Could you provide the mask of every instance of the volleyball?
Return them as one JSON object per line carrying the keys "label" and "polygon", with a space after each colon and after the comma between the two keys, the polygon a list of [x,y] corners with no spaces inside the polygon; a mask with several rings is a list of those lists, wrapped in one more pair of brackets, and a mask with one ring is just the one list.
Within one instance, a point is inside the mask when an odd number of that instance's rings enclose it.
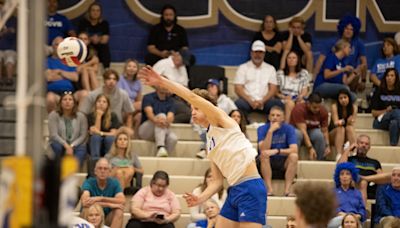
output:
{"label": "volleyball", "polygon": [[75,37],[67,37],[60,43],[57,49],[57,52],[59,57],[64,64],[71,67],[75,67],[80,65],[86,59],[87,53],[87,48],[84,42],[81,40]]}

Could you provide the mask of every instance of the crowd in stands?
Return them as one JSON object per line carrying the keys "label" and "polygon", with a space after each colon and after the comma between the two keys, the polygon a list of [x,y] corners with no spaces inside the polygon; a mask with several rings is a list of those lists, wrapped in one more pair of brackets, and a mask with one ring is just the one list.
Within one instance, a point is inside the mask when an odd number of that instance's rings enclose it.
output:
{"label": "crowd in stands", "polygon": [[[358,227],[367,220],[367,199],[376,198],[377,214],[372,220],[384,228],[400,223],[400,169],[395,167],[382,186],[379,177],[383,175],[380,162],[367,156],[372,144],[368,135],[356,136],[355,127],[358,112],[357,93],[364,90],[367,76],[367,63],[365,45],[359,37],[361,22],[356,16],[346,16],[338,22],[338,36],[321,54],[314,64],[312,49],[312,36],[306,31],[304,20],[300,17],[293,17],[286,32],[280,33],[275,17],[267,14],[262,22],[260,31],[255,34],[250,47],[250,59],[238,67],[233,83],[235,92],[238,98],[234,101],[223,92],[222,81],[210,77],[205,86],[207,90],[196,90],[200,93],[207,93],[215,104],[235,120],[246,135],[246,125],[251,123],[250,113],[257,112],[266,117],[266,123],[258,127],[257,134],[259,171],[268,189],[268,196],[275,196],[272,179],[284,179],[284,197],[296,197],[296,218],[288,218],[288,227],[306,227],[311,224],[317,227]],[[112,35],[99,3],[93,2],[75,28],[67,18],[57,12],[58,0],[48,0],[48,35],[47,45],[51,46],[44,75],[47,83],[47,100],[49,144],[57,159],[65,155],[73,155],[78,158],[81,170],[88,159],[88,178],[81,187],[82,217],[96,227],[121,227],[126,200],[125,195],[133,195],[130,208],[132,218],[126,227],[154,227],[171,228],[180,216],[181,208],[175,194],[169,188],[169,177],[165,171],[157,171],[150,182],[150,186],[141,187],[144,170],[130,140],[141,139],[154,142],[156,147],[154,154],[158,157],[168,157],[175,149],[178,139],[171,129],[172,123],[192,123],[191,108],[186,102],[163,88],[155,88],[154,92],[144,94],[142,84],[138,78],[139,62],[134,59],[126,60],[122,75],[110,68],[111,59],[109,41]],[[195,64],[195,56],[191,53],[185,28],[178,24],[176,9],[170,5],[162,7],[160,22],[150,29],[145,63],[153,66],[156,72],[174,82],[188,87],[190,80],[188,69]],[[368,99],[374,120],[373,128],[388,131],[391,146],[398,146],[400,134],[400,62],[399,47],[394,38],[384,38],[382,48],[382,57],[372,66],[370,77],[373,87]],[[334,175],[335,188],[330,191],[321,186],[314,184],[292,188],[302,147],[307,153],[310,160],[329,160],[335,151],[338,163]],[[16,18],[12,17],[0,32],[0,61],[5,67],[5,79],[0,68],[0,83],[12,85],[16,62]],[[204,204],[190,209],[192,223],[188,227],[213,227],[217,216],[222,208],[227,194],[225,189],[221,189]],[[78,36],[88,47],[88,55],[84,63],[77,67],[69,67],[63,64],[55,51],[62,40],[69,36]],[[205,128],[194,126],[203,143],[197,156],[204,159],[207,155]],[[202,184],[193,191],[193,195],[199,195],[207,186],[211,173],[207,170]],[[103,84],[98,82],[97,75],[103,75]],[[313,214],[315,208],[321,209],[321,214]],[[321,205],[311,207],[307,204]]]}

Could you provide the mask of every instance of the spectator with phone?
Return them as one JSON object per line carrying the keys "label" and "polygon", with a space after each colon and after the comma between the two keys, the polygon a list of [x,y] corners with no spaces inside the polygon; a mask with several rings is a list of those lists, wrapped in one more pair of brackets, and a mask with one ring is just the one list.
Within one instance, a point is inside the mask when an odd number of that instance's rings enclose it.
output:
{"label": "spectator with phone", "polygon": [[372,100],[372,115],[375,119],[373,123],[373,128],[376,129],[386,130],[389,131],[390,145],[393,146],[397,146],[398,144],[400,133],[400,110],[398,106],[400,101],[400,86],[399,75],[398,71],[394,68],[388,68],[385,72],[380,85],[378,89],[374,93]]}
{"label": "spectator with phone", "polygon": [[167,173],[163,171],[156,171],[150,182],[150,186],[144,187],[135,194],[131,202],[131,213],[133,218],[129,220],[126,228],[145,228],[149,227],[154,228],[173,228],[175,227],[173,223],[179,219],[181,212],[181,208],[178,200],[176,196],[172,191],[168,189],[169,183],[169,177]]}

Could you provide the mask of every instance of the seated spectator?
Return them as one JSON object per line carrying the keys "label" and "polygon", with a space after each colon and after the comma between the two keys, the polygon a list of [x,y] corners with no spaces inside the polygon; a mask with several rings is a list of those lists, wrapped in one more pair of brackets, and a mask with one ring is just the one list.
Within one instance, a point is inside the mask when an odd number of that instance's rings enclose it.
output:
{"label": "seated spectator", "polygon": [[336,216],[329,223],[327,227],[330,228],[336,228],[340,227],[344,217],[347,213],[353,213],[356,218],[362,222],[366,221],[366,211],[364,202],[362,198],[361,192],[355,188],[355,184],[358,180],[358,171],[353,163],[347,162],[337,165],[335,170],[334,179],[336,187],[335,189],[338,205],[336,212]]}
{"label": "seated spectator", "polygon": [[[354,164],[358,170],[360,175],[361,179],[358,184],[358,189],[361,191],[365,205],[367,205],[367,198],[375,199],[376,185],[372,182],[363,179],[362,177],[367,176],[376,175],[374,174],[382,173],[382,168],[380,162],[367,156],[368,151],[369,151],[371,146],[370,141],[370,137],[367,135],[358,135],[356,143],[350,145],[348,149],[345,150],[340,158],[337,163],[350,162]],[[355,149],[356,155],[352,156],[350,155]]]}
{"label": "seated spectator", "polygon": [[139,136],[141,139],[153,141],[155,142],[157,149],[156,157],[167,157],[169,153],[173,151],[177,142],[177,136],[171,131],[170,126],[174,120],[174,113],[175,111],[174,102],[166,89],[160,87],[156,87],[156,91],[152,93],[145,95],[143,99],[142,106],[142,117],[141,124],[139,128]]}
{"label": "seated spectator", "polygon": [[102,206],[101,206],[98,204],[93,204],[87,208],[83,209],[81,213],[81,217],[86,220],[90,223],[96,228],[109,228],[109,226],[104,225],[105,219],[105,218]]}
{"label": "seated spectator", "polygon": [[182,52],[183,62],[187,65],[193,65],[195,62],[195,58],[190,52],[188,46],[189,46],[186,31],[183,27],[177,24],[177,13],[175,7],[168,4],[163,6],[160,13],[161,17],[159,23],[152,27],[150,32],[148,41],[147,45],[147,49],[149,53],[145,56],[145,63],[148,65],[153,65],[161,59],[170,57],[172,51],[178,52]]}
{"label": "seated spectator", "polygon": [[[134,131],[131,129],[132,123],[132,115],[135,111],[129,98],[127,92],[121,89],[116,86],[119,79],[119,74],[114,70],[110,69],[105,71],[103,75],[104,85],[90,92],[88,96],[84,99],[83,103],[80,107],[80,111],[87,115],[92,112],[92,108],[95,106],[96,98],[101,94],[103,94],[109,98],[110,102],[111,112],[116,114],[118,119],[119,123],[124,123],[125,127],[121,127],[125,130],[132,136]],[[123,115],[126,115],[125,123],[123,119]]]}
{"label": "seated spectator", "polygon": [[51,112],[48,117],[49,139],[50,146],[58,159],[59,159],[65,154],[70,155],[74,155],[78,158],[81,169],[86,156],[86,145],[85,141],[87,136],[87,132],[88,126],[86,117],[81,113],[77,111],[77,103],[72,93],[66,91],[61,97],[56,110]]}
{"label": "seated spectator", "polygon": [[217,218],[220,213],[220,205],[212,199],[208,199],[204,204],[204,213],[206,217],[207,218],[197,221],[196,223],[192,223],[188,225],[188,228],[214,228],[216,224]]}
{"label": "seated spectator", "polygon": [[105,216],[105,224],[111,227],[121,227],[123,220],[123,214],[125,201],[125,197],[122,191],[121,187],[116,179],[110,177],[111,167],[109,163],[106,158],[102,158],[97,161],[95,168],[95,177],[91,177],[85,180],[81,187],[82,193],[80,200],[82,204],[83,209],[91,207],[93,204],[97,204],[103,207],[103,211]]}
{"label": "seated spectator", "polygon": [[355,102],[351,100],[350,92],[344,88],[338,92],[338,96],[335,103],[331,104],[331,111],[332,119],[331,123],[333,130],[330,131],[331,141],[335,141],[335,147],[338,159],[343,153],[343,147],[346,140],[347,139],[351,146],[356,141],[355,136],[355,125],[357,114],[357,110],[358,110],[357,106],[352,103]]}
{"label": "seated spectator", "polygon": [[94,49],[93,45],[91,45],[88,33],[86,32],[80,32],[78,36],[85,44],[87,47],[87,56],[85,60],[82,64],[77,67],[77,71],[81,77],[80,78],[81,84],[83,88],[84,89],[88,91],[94,90],[98,87],[98,83],[97,76],[99,66],[99,59],[97,55],[97,51]]}
{"label": "seated spectator", "polygon": [[286,220],[287,220],[286,228],[296,228],[297,226],[296,220],[294,216],[287,216]]}
{"label": "seated spectator", "polygon": [[[65,38],[69,36],[71,37],[75,37],[76,33],[69,19],[63,15],[57,13],[58,7],[58,0],[48,0],[48,16],[47,18],[46,25],[48,29],[48,37],[47,44],[52,44],[52,42],[55,38],[59,36],[63,38]],[[57,50],[55,49],[53,48],[53,50]]]}
{"label": "seated spectator", "polygon": [[[78,74],[75,67],[70,67],[62,63],[56,51],[53,54],[47,58],[47,68],[45,72],[45,76],[47,81],[47,111],[50,112],[54,110],[57,102],[59,101],[61,95],[66,91],[74,93],[74,97],[80,104],[87,95],[87,91],[83,90],[77,91],[75,89],[74,83],[78,81]],[[56,50],[59,44],[63,41],[63,37],[56,37],[52,43],[52,47]]]}
{"label": "seated spectator", "polygon": [[[207,216],[205,212],[205,204],[201,205],[197,205],[192,207],[190,207],[190,213],[192,222],[196,223],[197,221],[206,220]],[[204,191],[211,182],[212,176],[211,170],[210,168],[206,170],[204,177],[203,183],[193,190],[192,193],[193,195],[198,196]],[[218,208],[221,208],[226,200],[227,194],[226,190],[222,187],[218,192],[209,198],[214,201],[218,206]]]}
{"label": "seated spectator", "polygon": [[117,131],[117,129],[121,126],[115,113],[111,111],[109,98],[105,94],[101,94],[97,96],[91,113],[87,116],[88,118],[89,131],[90,137],[89,136],[90,145],[90,149],[91,159],[96,160],[108,153],[115,138]]}
{"label": "seated spectator", "polygon": [[306,68],[308,72],[312,72],[313,65],[312,42],[312,38],[310,34],[304,30],[305,28],[305,20],[301,17],[293,17],[289,23],[288,31],[282,34],[283,44],[283,48],[284,52],[282,56],[284,56],[281,61],[280,69],[283,69],[286,61],[286,53],[289,53],[291,51],[298,53],[299,57],[302,67]]}
{"label": "seated spectator", "polygon": [[230,117],[236,121],[239,125],[241,130],[245,135],[248,139],[247,133],[247,130],[246,121],[244,116],[242,112],[238,109],[234,110],[232,110],[229,114]]}
{"label": "seated spectator", "polygon": [[144,171],[140,161],[137,155],[133,151],[132,145],[130,142],[129,134],[123,131],[119,131],[116,136],[113,144],[109,152],[106,156],[110,163],[112,168],[111,172],[111,176],[115,177],[119,182],[124,192],[127,187],[129,187],[133,177],[134,177],[135,173],[140,173],[142,177]]}
{"label": "seated spectator", "polygon": [[359,219],[358,219],[356,215],[351,213],[346,213],[348,214],[344,215],[341,226],[341,228],[362,228],[362,226]]}
{"label": "seated spectator", "polygon": [[[186,87],[188,87],[188,77],[186,67],[183,63],[182,55],[178,52],[172,51],[170,56],[167,58],[159,60],[153,67],[153,68],[157,73],[166,77],[170,80]],[[172,95],[175,105],[175,116],[174,123],[189,123],[191,116],[191,109],[189,105],[184,100],[177,96]]]}
{"label": "seated spectator", "polygon": [[366,78],[367,64],[366,51],[365,46],[363,42],[359,37],[361,27],[361,23],[360,19],[354,16],[350,15],[345,15],[339,22],[337,26],[338,34],[340,36],[326,45],[326,49],[321,53],[316,63],[315,64],[314,75],[319,74],[321,67],[325,60],[331,52],[332,47],[334,47],[338,40],[342,39],[350,43],[350,47],[351,51],[349,55],[343,60],[342,66],[352,66],[354,70],[353,72],[357,75],[352,82],[350,86],[352,89],[352,91],[361,90],[365,87],[364,83],[359,81],[360,75],[363,82]]}
{"label": "seated spectator", "polygon": [[[374,221],[376,225],[379,223],[381,228],[388,228],[397,227],[400,223],[400,203],[399,205],[400,199],[400,167],[394,167],[391,174],[391,179],[390,183],[379,187],[378,189],[376,202],[377,206],[377,211],[376,216]],[[397,226],[394,225],[397,224]]]}
{"label": "seated spectator", "polygon": [[296,103],[300,103],[304,102],[304,98],[307,96],[309,87],[309,76],[307,71],[301,67],[299,56],[296,52],[290,51],[287,55],[286,59],[286,63],[283,69],[277,71],[277,78],[279,90],[277,95],[285,105],[285,122],[289,124],[291,112],[294,107]]}
{"label": "seated spectator", "polygon": [[117,86],[121,89],[125,90],[128,94],[135,111],[132,118],[133,119],[134,139],[138,139],[138,130],[140,125],[141,117],[141,109],[143,96],[142,93],[142,85],[140,81],[137,77],[137,75],[139,68],[139,64],[137,60],[131,59],[127,59],[125,62],[124,72],[120,77]]}
{"label": "seated spectator", "polygon": [[[314,83],[313,92],[320,94],[322,98],[327,98],[336,99],[338,94],[339,90],[346,89],[350,91],[348,86],[351,82],[357,76],[353,73],[354,69],[352,65],[345,65],[344,59],[351,54],[351,47],[349,42],[343,39],[337,41],[335,45],[324,61],[322,65]],[[355,94],[351,93],[351,97],[352,101],[356,100]]]}
{"label": "seated spectator", "polygon": [[269,122],[257,129],[258,145],[261,163],[261,173],[268,190],[268,195],[273,196],[274,195],[271,181],[273,172],[280,172],[285,173],[285,188],[284,192],[285,196],[290,196],[291,187],[295,176],[297,172],[298,152],[297,140],[296,139],[295,129],[292,125],[284,123],[284,110],[277,106],[272,107],[268,118]]}
{"label": "seated spectator", "polygon": [[[295,215],[297,226],[299,228],[308,228],[310,227],[323,228],[327,227],[327,224],[334,214],[336,205],[336,201],[334,193],[325,183],[311,182],[307,182],[305,183],[296,185],[295,190],[296,197],[295,204]],[[315,211],[318,210],[318,213]]]}
{"label": "seated spectator", "polygon": [[374,85],[374,86],[379,87],[381,83],[382,78],[387,68],[395,68],[399,73],[400,69],[400,61],[399,48],[396,42],[393,38],[385,38],[383,42],[382,49],[382,58],[378,59],[373,66],[371,70],[371,74],[370,78]]}
{"label": "seated spectator", "polygon": [[93,2],[89,7],[86,16],[79,21],[78,30],[79,33],[83,32],[83,31],[89,34],[90,42],[93,46],[97,52],[100,61],[105,69],[109,68],[111,60],[111,57],[109,45],[110,34],[109,29],[109,25],[108,21],[103,18],[102,9],[102,5],[98,2]]}
{"label": "seated spectator", "polygon": [[385,72],[383,77],[381,81],[380,87],[374,92],[372,99],[372,115],[375,119],[373,123],[373,129],[380,129],[389,131],[390,145],[393,146],[397,146],[399,140],[400,132],[400,109],[399,105],[400,97],[400,86],[399,75],[396,69],[392,68],[388,68]]}
{"label": "seated spectator", "polygon": [[276,105],[283,107],[283,105],[281,101],[275,98],[277,91],[276,71],[274,67],[264,62],[265,50],[265,44],[261,41],[258,40],[253,42],[251,49],[251,60],[239,66],[234,82],[235,88],[235,92],[239,97],[235,103],[238,108],[244,112],[247,119],[248,112],[260,111],[268,115],[271,108]]}
{"label": "seated spectator", "polygon": [[132,199],[131,212],[133,218],[131,218],[125,228],[144,228],[148,227],[161,228],[173,228],[175,227],[173,223],[179,219],[181,212],[181,208],[178,200],[176,196],[172,191],[168,189],[169,183],[169,178],[167,173],[163,171],[157,171],[153,176],[150,182],[150,186],[144,187],[136,193]]}
{"label": "seated spectator", "polygon": [[253,42],[257,40],[261,40],[265,45],[265,54],[264,61],[267,63],[272,65],[277,71],[279,68],[281,59],[282,45],[282,35],[280,34],[276,20],[272,15],[266,15],[261,26],[261,31],[256,33],[253,38]]}
{"label": "seated spectator", "polygon": [[[15,16],[10,16],[3,27],[0,32],[0,84],[3,84],[7,86],[11,86],[15,83],[13,77],[15,73],[16,60],[17,56],[16,47],[16,39],[17,41],[16,32],[17,20]],[[3,11],[4,1],[0,1],[0,10]],[[6,78],[3,78],[3,67],[5,67]]]}
{"label": "seated spectator", "polygon": [[312,160],[319,159],[317,160],[322,160],[331,153],[329,141],[328,126],[328,112],[322,104],[322,100],[319,94],[313,93],[308,98],[307,103],[298,103],[294,108],[291,115],[290,123],[296,127],[296,131],[297,143],[299,149],[303,143],[306,147],[309,154],[309,159]]}

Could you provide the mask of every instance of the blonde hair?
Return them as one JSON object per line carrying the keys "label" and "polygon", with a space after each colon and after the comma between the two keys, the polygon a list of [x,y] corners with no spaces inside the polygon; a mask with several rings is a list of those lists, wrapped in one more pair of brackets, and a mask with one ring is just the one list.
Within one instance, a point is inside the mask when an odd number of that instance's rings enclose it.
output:
{"label": "blonde hair", "polygon": [[96,97],[95,103],[92,110],[93,112],[93,116],[95,120],[97,115],[96,108],[96,104],[99,99],[103,97],[105,98],[108,104],[107,109],[106,108],[104,115],[103,113],[102,123],[104,126],[104,127],[108,129],[111,125],[111,115],[110,100],[106,95],[102,94],[101,94]]}
{"label": "blonde hair", "polygon": [[338,40],[332,48],[332,52],[334,52],[334,53],[342,50],[347,46],[351,46],[349,42],[343,39],[339,39],[341,40]]}
{"label": "blonde hair", "polygon": [[137,67],[137,71],[133,78],[133,81],[136,80],[139,69],[139,63],[136,59],[128,58],[125,62],[124,66],[124,70],[123,72],[125,79],[127,75],[126,76],[126,71],[127,65],[131,62],[135,63]]}
{"label": "blonde hair", "polygon": [[102,206],[100,206],[100,205],[96,203],[88,207],[83,209],[80,215],[80,217],[88,221],[88,220],[90,209],[94,208],[95,209],[99,212],[101,217],[101,221],[99,225],[100,228],[103,227],[105,220],[105,215]]}
{"label": "blonde hair", "polygon": [[115,137],[114,141],[111,147],[110,152],[109,152],[111,157],[114,157],[118,155],[117,141],[120,135],[126,135],[128,138],[128,143],[127,148],[126,148],[124,153],[124,157],[128,159],[132,159],[131,148],[130,138],[128,133],[124,131],[119,131]]}
{"label": "blonde hair", "polygon": [[217,101],[214,97],[210,96],[209,92],[208,91],[204,89],[200,89],[196,88],[197,89],[193,89],[192,92],[197,95],[212,103],[215,106],[217,106]]}

